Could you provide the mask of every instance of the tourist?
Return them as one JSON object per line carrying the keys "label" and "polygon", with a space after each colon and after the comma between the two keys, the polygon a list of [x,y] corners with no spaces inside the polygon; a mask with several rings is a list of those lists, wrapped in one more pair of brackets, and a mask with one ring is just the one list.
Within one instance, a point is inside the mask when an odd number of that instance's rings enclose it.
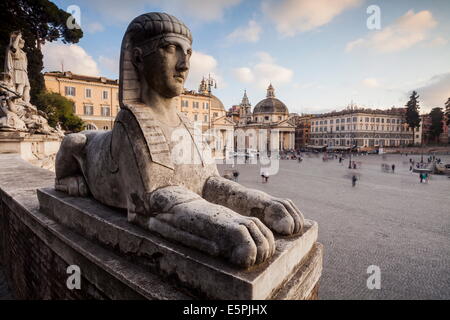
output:
{"label": "tourist", "polygon": [[238,179],[239,173],[236,169],[233,173],[234,181],[236,181],[237,183]]}
{"label": "tourist", "polygon": [[395,169],[395,164],[392,164],[391,169],[392,167],[392,173],[394,173]]}
{"label": "tourist", "polygon": [[419,175],[420,179],[420,183],[424,182],[423,181],[423,177],[424,179],[423,174],[424,173],[420,173]]}
{"label": "tourist", "polygon": [[353,175],[352,178],[352,187],[355,187],[356,185],[357,178],[356,175]]}

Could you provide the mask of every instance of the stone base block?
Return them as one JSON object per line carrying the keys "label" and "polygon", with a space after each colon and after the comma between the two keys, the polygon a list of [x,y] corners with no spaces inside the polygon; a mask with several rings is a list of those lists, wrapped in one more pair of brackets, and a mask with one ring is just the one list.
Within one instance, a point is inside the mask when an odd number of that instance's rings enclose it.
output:
{"label": "stone base block", "polygon": [[128,222],[125,212],[107,207],[90,198],[76,198],[52,189],[38,189],[37,193],[41,211],[57,222],[90,240],[142,267],[148,272],[162,278],[193,298],[228,299],[309,299],[317,297],[318,283],[321,275],[323,250],[322,245],[317,243],[318,227],[316,222],[307,220],[304,232],[300,235],[292,237],[281,237],[276,239],[277,251],[271,259],[262,264],[246,270],[237,268],[225,262],[179,244],[173,243]]}

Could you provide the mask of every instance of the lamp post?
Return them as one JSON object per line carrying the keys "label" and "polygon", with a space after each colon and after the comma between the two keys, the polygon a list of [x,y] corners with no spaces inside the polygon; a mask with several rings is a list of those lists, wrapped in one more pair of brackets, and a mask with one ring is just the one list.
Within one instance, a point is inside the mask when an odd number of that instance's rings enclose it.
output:
{"label": "lamp post", "polygon": [[217,89],[217,81],[213,78],[212,78],[210,74],[208,74],[207,83],[209,99],[208,117],[210,118],[208,119],[209,125],[209,129],[211,129],[211,107],[212,107],[211,103],[212,91],[212,87],[214,87],[214,89]]}

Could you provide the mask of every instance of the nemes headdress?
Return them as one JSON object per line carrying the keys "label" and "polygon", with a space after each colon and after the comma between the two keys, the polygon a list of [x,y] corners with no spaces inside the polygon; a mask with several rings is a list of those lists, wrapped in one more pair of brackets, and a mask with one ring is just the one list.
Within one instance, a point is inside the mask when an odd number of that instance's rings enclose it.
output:
{"label": "nemes headdress", "polygon": [[149,55],[168,39],[175,37],[186,39],[192,44],[192,36],[190,31],[185,24],[172,15],[164,13],[151,12],[136,17],[129,25],[122,41],[120,61],[120,72],[119,99],[121,108],[127,107],[124,105],[135,103],[140,101],[140,85],[138,75],[132,61],[132,51],[134,47],[139,47],[142,51],[144,56]]}

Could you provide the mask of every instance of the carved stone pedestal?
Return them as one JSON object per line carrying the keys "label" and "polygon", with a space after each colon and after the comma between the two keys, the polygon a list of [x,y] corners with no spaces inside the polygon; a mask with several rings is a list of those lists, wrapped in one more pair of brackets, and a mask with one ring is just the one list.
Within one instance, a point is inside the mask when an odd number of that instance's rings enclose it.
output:
{"label": "carved stone pedestal", "polygon": [[[90,198],[76,198],[52,189],[38,189],[38,197],[40,205],[40,211],[59,224],[74,231],[89,241],[110,251],[115,255],[141,268],[152,277],[156,276],[169,286],[192,298],[225,299],[318,299],[318,284],[322,269],[323,246],[317,242],[318,226],[316,222],[307,219],[305,230],[302,235],[286,238],[276,238],[277,251],[271,259],[262,264],[247,270],[240,269],[218,259],[164,239],[128,222],[125,212],[109,208]],[[140,286],[141,294],[153,297],[158,295],[153,292],[154,288]],[[102,268],[107,268],[108,263],[106,260]],[[133,281],[131,276],[127,281]]]}
{"label": "carved stone pedestal", "polygon": [[0,153],[6,153],[19,154],[21,158],[33,164],[50,170],[54,169],[54,158],[61,144],[61,138],[53,135],[33,134],[22,132],[13,131],[11,132],[0,132]]}

